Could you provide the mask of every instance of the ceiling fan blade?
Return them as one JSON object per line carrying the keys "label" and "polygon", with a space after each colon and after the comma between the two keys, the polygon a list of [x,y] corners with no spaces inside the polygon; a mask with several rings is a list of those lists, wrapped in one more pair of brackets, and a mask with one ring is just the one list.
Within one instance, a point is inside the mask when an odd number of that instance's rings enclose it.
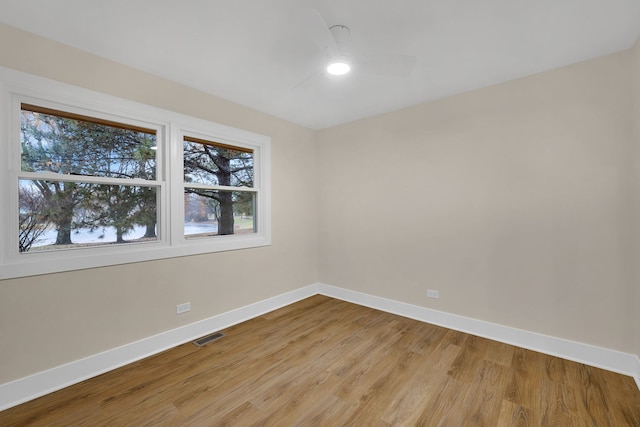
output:
{"label": "ceiling fan blade", "polygon": [[334,55],[338,53],[338,48],[335,40],[325,21],[317,10],[310,8],[301,9],[299,17],[302,27],[308,38],[316,44],[318,48],[324,51],[328,50],[332,54]]}
{"label": "ceiling fan blade", "polygon": [[417,58],[413,55],[401,54],[382,54],[378,55],[369,55],[357,63],[363,70],[369,73],[384,76],[407,76],[411,74],[417,62]]}
{"label": "ceiling fan blade", "polygon": [[291,90],[294,91],[300,90],[309,86],[317,79],[323,75],[321,71],[316,73],[312,74],[292,87]]}

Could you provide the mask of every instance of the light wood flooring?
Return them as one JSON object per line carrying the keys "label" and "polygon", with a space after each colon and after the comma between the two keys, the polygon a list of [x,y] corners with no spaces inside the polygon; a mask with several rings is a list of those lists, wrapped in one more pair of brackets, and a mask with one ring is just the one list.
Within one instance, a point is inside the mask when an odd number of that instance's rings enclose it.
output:
{"label": "light wood flooring", "polygon": [[226,337],[200,348],[189,343],[13,408],[0,412],[1,426],[431,426],[613,426],[640,426],[640,392],[631,378],[595,368],[321,296],[315,296],[225,330]]}

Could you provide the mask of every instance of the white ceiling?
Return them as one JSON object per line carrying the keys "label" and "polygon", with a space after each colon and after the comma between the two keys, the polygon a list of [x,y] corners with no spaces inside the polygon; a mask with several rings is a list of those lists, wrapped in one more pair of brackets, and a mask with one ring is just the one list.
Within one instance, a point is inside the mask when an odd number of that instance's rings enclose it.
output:
{"label": "white ceiling", "polygon": [[[506,81],[629,48],[640,35],[640,0],[235,0],[0,0],[0,21],[200,90],[315,129],[324,128],[458,93]],[[351,48],[354,53],[367,54],[402,53],[416,55],[418,64],[407,78],[373,75],[360,68],[342,79],[322,75],[300,84],[322,68],[323,54],[309,38],[299,17],[303,6],[317,9],[329,25],[342,24],[351,28]]]}

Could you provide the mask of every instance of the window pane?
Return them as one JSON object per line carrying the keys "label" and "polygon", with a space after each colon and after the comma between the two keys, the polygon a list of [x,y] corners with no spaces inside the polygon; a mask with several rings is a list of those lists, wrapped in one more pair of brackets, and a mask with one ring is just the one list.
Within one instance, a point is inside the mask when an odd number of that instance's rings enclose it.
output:
{"label": "window pane", "polygon": [[156,211],[156,188],[139,186],[95,184],[59,181],[31,180],[19,180],[19,252],[39,250],[51,250],[90,246],[157,240],[156,229],[157,218]]}
{"label": "window pane", "polygon": [[199,189],[187,188],[184,195],[185,205],[185,216],[184,233],[186,238],[209,236],[252,233],[256,231],[254,219],[255,203],[255,192],[201,190]]}
{"label": "window pane", "polygon": [[35,112],[23,109],[21,113],[21,129],[22,171],[31,172],[48,172],[102,177],[156,179],[156,135],[142,131],[100,123]]}
{"label": "window pane", "polygon": [[198,142],[185,138],[183,142],[184,166],[184,182],[223,186],[246,187],[253,187],[254,168],[252,151],[212,143]]}

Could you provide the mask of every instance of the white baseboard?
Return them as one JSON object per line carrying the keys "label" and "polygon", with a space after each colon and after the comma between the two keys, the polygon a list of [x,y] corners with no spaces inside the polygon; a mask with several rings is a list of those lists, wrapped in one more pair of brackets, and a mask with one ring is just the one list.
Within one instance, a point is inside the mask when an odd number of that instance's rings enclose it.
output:
{"label": "white baseboard", "polygon": [[640,361],[636,355],[594,346],[492,323],[401,302],[324,284],[318,284],[318,293],[335,298],[421,321],[472,334],[478,336],[570,360],[630,376],[635,378],[640,390]]}
{"label": "white baseboard", "polygon": [[639,389],[640,389],[640,357],[636,357],[636,373],[634,376],[635,381]]}
{"label": "white baseboard", "polygon": [[176,346],[216,331],[221,330],[300,300],[317,294],[317,285],[311,285],[306,287],[280,295],[165,332],[116,348],[75,361],[7,383],[0,385],[0,411],[85,380]]}
{"label": "white baseboard", "polygon": [[82,381],[144,358],[213,332],[218,331],[311,296],[320,294],[410,318],[544,353],[627,375],[633,376],[640,390],[640,359],[635,355],[589,345],[465,317],[324,284],[314,284],[187,325],[41,372],[0,385],[0,411]]}

